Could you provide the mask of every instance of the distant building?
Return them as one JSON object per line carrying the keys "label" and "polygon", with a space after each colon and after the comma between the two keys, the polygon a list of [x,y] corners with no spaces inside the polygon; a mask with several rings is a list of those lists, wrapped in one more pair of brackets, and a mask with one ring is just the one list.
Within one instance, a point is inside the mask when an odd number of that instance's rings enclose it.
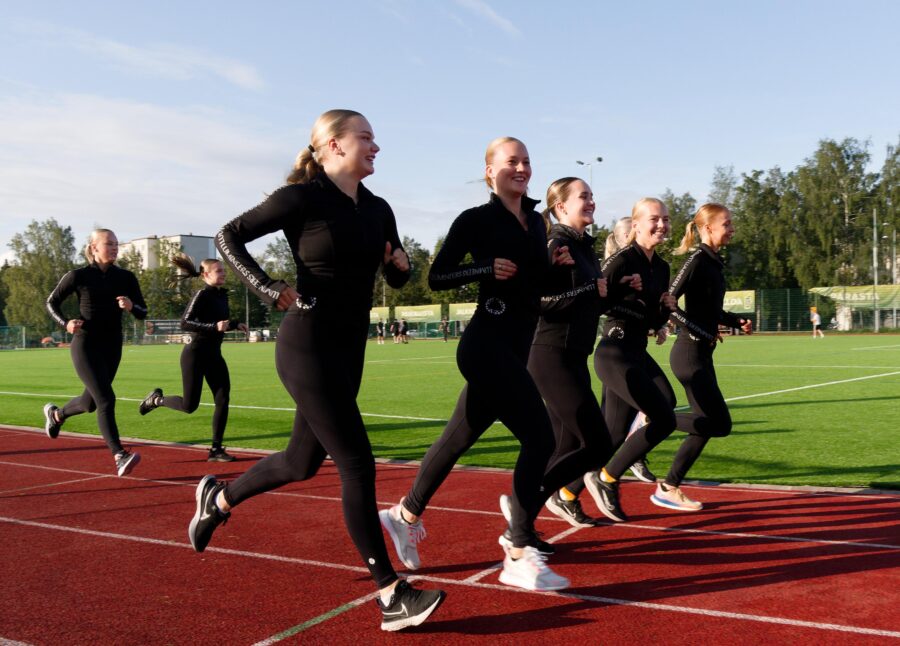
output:
{"label": "distant building", "polygon": [[208,258],[217,258],[213,236],[196,236],[192,234],[169,236],[150,236],[136,239],[120,245],[119,253],[120,257],[135,250],[141,255],[141,269],[154,269],[160,266],[158,250],[159,241],[163,240],[177,246],[185,253],[193,258],[196,263]]}

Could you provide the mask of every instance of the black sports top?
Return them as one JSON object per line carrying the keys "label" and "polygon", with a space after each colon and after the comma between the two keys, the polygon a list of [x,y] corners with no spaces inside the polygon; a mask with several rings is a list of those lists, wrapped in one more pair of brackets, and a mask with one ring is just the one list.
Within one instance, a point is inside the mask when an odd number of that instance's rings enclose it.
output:
{"label": "black sports top", "polygon": [[237,328],[238,321],[229,319],[228,291],[223,288],[207,285],[195,293],[184,312],[181,319],[181,326],[183,330],[192,334],[195,340],[211,340],[221,343],[224,337],[224,332],[220,332],[217,327],[218,321],[229,320],[228,328],[229,331]]}
{"label": "black sports top", "polygon": [[[670,310],[661,304],[660,297],[669,289],[670,267],[656,252],[649,259],[635,241],[606,258],[602,265],[603,275],[607,278],[610,296],[610,300],[616,303],[609,310],[604,328],[604,336],[610,338],[623,338],[637,341],[646,347],[648,331],[662,328],[669,316]],[[641,275],[642,291],[634,291],[620,284],[622,278],[637,273]]]}
{"label": "black sports top", "polygon": [[68,322],[61,310],[61,304],[72,292],[76,293],[79,305],[80,319],[85,320],[80,333],[114,335],[118,338],[122,337],[121,323],[123,310],[118,305],[117,296],[126,296],[132,301],[133,307],[131,313],[140,320],[147,317],[147,309],[137,279],[133,273],[115,265],[109,265],[104,272],[97,263],[67,272],[61,279],[46,301],[46,307],[51,316],[64,329]]}
{"label": "black sports top", "polygon": [[552,226],[548,235],[548,257],[552,257],[553,250],[567,246],[575,265],[551,267],[547,290],[550,294],[541,298],[541,316],[534,339],[534,344],[560,347],[590,354],[596,340],[600,316],[607,307],[607,299],[599,296],[597,292],[597,279],[602,277],[601,266],[593,248],[594,238],[587,233],[579,234],[573,229],[557,222]]}
{"label": "black sports top", "polygon": [[688,258],[671,283],[670,292],[677,299],[683,294],[685,298],[684,312],[673,313],[672,318],[686,328],[680,339],[686,334],[702,337],[706,340],[716,339],[719,321],[731,327],[741,327],[741,318],[722,309],[726,287],[723,269],[724,263],[719,255],[712,248],[702,243]]}
{"label": "black sports top", "polygon": [[[499,315],[509,311],[527,312],[536,318],[539,313],[540,296],[546,282],[549,265],[546,247],[547,242],[545,225],[542,216],[533,209],[538,201],[522,196],[522,207],[527,219],[527,232],[516,216],[507,209],[496,194],[491,194],[490,202],[467,210],[460,214],[453,223],[440,250],[434,260],[429,273],[429,285],[432,290],[445,290],[473,282],[479,282],[478,310]],[[517,273],[509,280],[495,281],[493,265],[496,258],[505,258],[517,264]],[[466,254],[470,254],[473,262],[463,264]]]}
{"label": "black sports top", "polygon": [[383,267],[386,281],[391,287],[400,288],[409,280],[409,272],[401,272],[391,263],[383,265],[385,243],[390,242],[393,250],[402,249],[393,212],[385,200],[376,196],[360,183],[356,203],[344,193],[322,172],[306,184],[290,184],[277,189],[262,203],[226,224],[216,235],[216,245],[224,260],[262,301],[270,305],[274,304],[287,283],[269,277],[247,251],[246,243],[279,230],[283,231],[297,266],[296,288],[307,308],[314,299],[328,301],[331,307],[346,310],[370,310],[377,268]]}

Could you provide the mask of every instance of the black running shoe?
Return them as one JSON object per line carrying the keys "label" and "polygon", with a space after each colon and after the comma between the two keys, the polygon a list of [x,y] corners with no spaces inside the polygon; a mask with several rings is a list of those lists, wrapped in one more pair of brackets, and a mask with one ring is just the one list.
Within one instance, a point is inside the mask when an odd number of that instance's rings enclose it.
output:
{"label": "black running shoe", "polygon": [[207,460],[209,462],[230,462],[235,460],[235,457],[227,453],[223,447],[219,447],[210,449]]}
{"label": "black running shoe", "polygon": [[115,463],[118,477],[122,477],[128,475],[140,461],[141,457],[139,453],[132,453],[126,450],[124,450],[115,455]]}
{"label": "black running shoe", "polygon": [[438,590],[420,590],[412,587],[405,579],[401,579],[393,591],[390,601],[387,605],[383,604],[380,598],[376,598],[376,602],[382,613],[381,629],[385,631],[397,631],[409,627],[420,625],[440,606],[446,596],[444,591]]}
{"label": "black running shoe", "polygon": [[618,493],[618,482],[610,483],[605,482],[598,476],[596,472],[590,472],[584,475],[584,481],[587,488],[601,512],[610,519],[617,522],[627,522],[627,517],[620,505]]}
{"label": "black running shoe", "polygon": [[[529,545],[537,549],[538,552],[544,555],[552,555],[556,553],[555,546],[549,542],[543,541],[540,537],[541,534],[532,529],[532,538]],[[498,539],[498,543],[503,547],[505,552],[513,547],[511,530],[508,527]]]}
{"label": "black running shoe", "polygon": [[197,552],[203,552],[210,541],[213,533],[217,526],[226,522],[231,514],[221,512],[216,505],[215,500],[219,492],[226,487],[225,483],[218,483],[213,475],[207,475],[201,480],[196,489],[195,495],[196,501],[196,511],[190,523],[188,533],[191,544]]}
{"label": "black running shoe", "polygon": [[51,403],[49,403],[44,406],[43,411],[45,419],[45,432],[49,438],[54,439],[58,437],[63,422],[57,422],[55,416],[59,409],[58,407]]}
{"label": "black running shoe", "polygon": [[141,415],[145,415],[151,411],[159,407],[164,394],[160,388],[156,388],[144,398],[139,407],[139,411]]}
{"label": "black running shoe", "polygon": [[635,477],[639,480],[648,483],[656,483],[658,478],[654,475],[649,468],[647,458],[643,458],[636,461],[630,468],[630,470]]}
{"label": "black running shoe", "polygon": [[597,525],[598,521],[594,518],[589,516],[584,512],[579,499],[575,499],[570,501],[562,498],[557,490],[546,502],[545,505],[548,510],[555,515],[564,520],[574,527],[579,528],[592,527]]}

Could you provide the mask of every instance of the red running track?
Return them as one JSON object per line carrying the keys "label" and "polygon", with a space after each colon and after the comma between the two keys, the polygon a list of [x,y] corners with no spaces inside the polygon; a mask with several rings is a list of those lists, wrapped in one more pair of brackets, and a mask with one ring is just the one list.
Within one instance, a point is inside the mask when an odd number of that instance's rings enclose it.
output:
{"label": "red running track", "polygon": [[[632,522],[577,530],[547,514],[537,524],[559,547],[551,567],[571,579],[574,587],[561,593],[535,593],[508,588],[496,580],[502,553],[495,539],[505,526],[495,501],[511,484],[507,471],[455,469],[424,517],[429,535],[419,550],[425,566],[416,573],[423,587],[442,587],[449,594],[443,606],[421,627],[393,634],[379,631],[380,615],[372,599],[373,587],[342,525],[338,477],[330,462],[315,479],[246,501],[218,531],[205,554],[194,553],[185,533],[194,509],[194,485],[208,471],[229,479],[244,471],[260,454],[244,452],[234,464],[207,464],[204,449],[148,444],[138,447],[144,460],[128,478],[115,478],[109,453],[98,437],[63,434],[53,442],[35,430],[1,428],[0,441],[0,639],[31,644],[389,644],[511,643],[516,644],[873,644],[900,643],[900,495],[796,491],[718,486],[688,486],[686,492],[707,504],[699,513],[669,512],[649,503],[652,485],[626,481],[621,496]],[[414,466],[378,465],[378,497],[385,507],[397,501],[411,483]]]}

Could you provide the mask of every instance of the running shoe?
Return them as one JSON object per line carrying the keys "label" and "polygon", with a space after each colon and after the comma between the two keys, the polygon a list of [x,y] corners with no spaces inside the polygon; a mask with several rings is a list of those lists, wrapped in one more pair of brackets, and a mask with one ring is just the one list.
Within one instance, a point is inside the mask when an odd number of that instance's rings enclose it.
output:
{"label": "running shoe", "polygon": [[440,606],[446,595],[442,590],[420,590],[411,586],[405,579],[401,579],[395,588],[388,604],[383,604],[380,598],[376,598],[376,602],[382,613],[381,629],[385,631],[397,631],[409,627],[420,625]]}
{"label": "running shoe", "polygon": [[603,481],[596,472],[588,472],[584,477],[585,484],[600,511],[611,520],[618,522],[627,522],[627,517],[620,505],[618,491],[619,482],[608,483]]}
{"label": "running shoe", "polygon": [[684,511],[697,511],[703,508],[702,502],[692,500],[685,495],[679,487],[673,487],[660,482],[657,486],[656,492],[650,496],[651,502],[658,506],[666,508]]}
{"label": "running shoe", "polygon": [[218,493],[226,487],[225,483],[218,483],[213,475],[207,475],[199,483],[195,491],[196,511],[190,523],[188,533],[191,544],[197,552],[203,552],[210,541],[213,533],[217,526],[227,522],[231,514],[221,512],[215,502]]}
{"label": "running shoe", "polygon": [[141,457],[139,453],[132,453],[126,450],[123,450],[115,455],[115,461],[118,478],[128,475],[140,461]]}
{"label": "running shoe", "polygon": [[515,587],[531,590],[545,591],[560,590],[567,588],[570,584],[569,580],[553,572],[546,564],[546,557],[533,547],[524,547],[522,557],[514,560],[507,551],[499,578],[500,582]]}
{"label": "running shoe", "polygon": [[647,459],[643,458],[635,462],[630,468],[630,470],[635,477],[639,480],[648,483],[656,483],[658,478],[649,470]]}
{"label": "running shoe", "polygon": [[207,460],[209,462],[230,462],[235,460],[235,457],[227,453],[223,447],[219,447],[210,449]]}
{"label": "running shoe", "polygon": [[558,490],[546,501],[545,506],[551,513],[564,520],[574,527],[579,528],[592,527],[597,525],[598,520],[589,516],[584,512],[579,499],[575,499],[570,501],[564,499],[560,496]]}
{"label": "running shoe", "polygon": [[401,511],[402,498],[400,503],[390,508],[379,512],[379,516],[382,526],[386,529],[394,544],[397,554],[404,566],[411,570],[417,570],[421,565],[416,545],[426,537],[426,532],[421,519],[412,524],[403,518]]}
{"label": "running shoe", "polygon": [[54,439],[58,437],[63,422],[57,422],[55,416],[59,409],[58,407],[51,403],[47,403],[43,409],[45,420],[45,424],[44,428],[47,435],[50,439]]}
{"label": "running shoe", "polygon": [[[556,549],[553,544],[542,540],[539,532],[532,530],[531,544],[540,553],[546,556],[552,555],[556,553]],[[508,527],[498,538],[498,543],[503,548],[505,553],[509,551],[513,546],[511,530]]]}
{"label": "running shoe", "polygon": [[139,406],[139,411],[141,415],[145,415],[151,411],[159,407],[163,398],[163,393],[160,388],[156,388],[146,396]]}

